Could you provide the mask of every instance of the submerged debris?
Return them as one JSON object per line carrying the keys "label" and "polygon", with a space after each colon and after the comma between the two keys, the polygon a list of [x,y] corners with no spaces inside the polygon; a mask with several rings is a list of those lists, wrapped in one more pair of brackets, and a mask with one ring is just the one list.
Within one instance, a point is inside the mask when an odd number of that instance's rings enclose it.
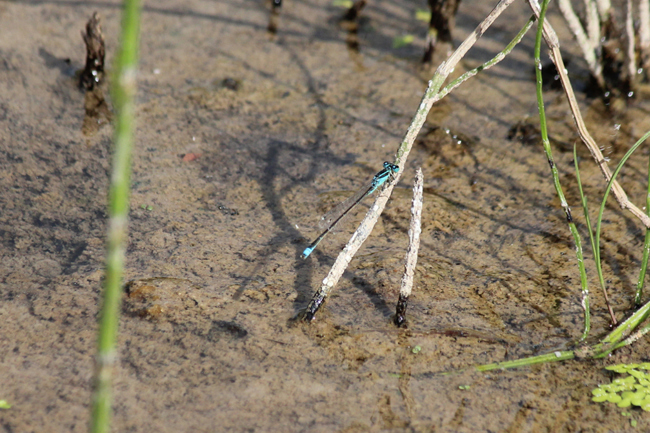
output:
{"label": "submerged debris", "polygon": [[85,114],[82,126],[82,131],[85,136],[92,136],[104,125],[109,123],[112,119],[112,113],[104,97],[103,91],[99,86],[85,92],[84,107]]}
{"label": "submerged debris", "polygon": [[511,141],[518,141],[526,145],[538,145],[542,142],[541,132],[538,125],[532,123],[526,120],[521,120],[510,128],[507,135],[507,139]]}
{"label": "submerged debris", "polygon": [[241,81],[234,78],[229,77],[222,79],[221,85],[225,88],[236,92],[240,90],[241,86]]}
{"label": "submerged debris", "polygon": [[271,5],[271,11],[267,28],[268,32],[273,35],[277,33],[277,22],[280,11],[282,4],[282,0],[272,0]]}
{"label": "submerged debris", "polygon": [[357,0],[350,6],[343,18],[343,20],[351,22],[356,22],[358,19],[361,11],[366,5],[366,0]]}
{"label": "submerged debris", "polygon": [[[200,316],[203,306],[210,301],[201,288],[184,279],[164,277],[155,277],[129,281],[125,284],[124,291],[123,308],[126,315],[156,322],[186,323],[196,317]],[[164,236],[152,242],[156,244],[164,241]]]}
{"label": "submerged debris", "polygon": [[428,1],[431,12],[430,20],[425,52],[423,59],[423,63],[431,63],[436,47],[439,42],[446,43],[452,43],[452,38],[451,33],[455,25],[455,17],[461,0],[430,0]]}
{"label": "submerged debris", "polygon": [[86,46],[86,65],[80,76],[79,84],[82,89],[91,90],[103,80],[104,72],[105,48],[105,43],[100,24],[100,16],[96,11],[86,25],[86,29],[85,34],[82,30],[82,36]]}

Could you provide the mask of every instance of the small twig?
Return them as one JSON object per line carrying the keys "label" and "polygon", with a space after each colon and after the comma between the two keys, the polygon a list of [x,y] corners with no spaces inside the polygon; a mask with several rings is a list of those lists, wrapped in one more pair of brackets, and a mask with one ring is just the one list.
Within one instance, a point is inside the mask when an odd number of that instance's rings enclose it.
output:
{"label": "small twig", "polygon": [[[550,50],[550,57],[556,67],[581,139],[586,145],[607,181],[611,179],[612,173],[599,147],[589,133],[582,118],[579,107],[565,68],[559,47],[559,42],[556,34],[550,23],[546,20],[544,23],[544,38]],[[650,228],[650,217],[629,201],[625,192],[616,180],[613,184],[612,190],[622,210],[628,210],[644,224],[648,228]],[[536,15],[539,15],[539,8],[536,0],[529,0],[529,4]]]}
{"label": "small twig", "polygon": [[410,227],[408,232],[409,238],[409,247],[406,254],[405,261],[405,270],[402,278],[399,297],[396,308],[396,313],[394,317],[394,323],[398,326],[403,325],[406,319],[405,317],[408,299],[412,291],[415,268],[417,261],[419,247],[420,243],[421,225],[421,218],[423,203],[423,174],[421,168],[417,168],[416,172],[413,190],[413,198],[411,210],[411,218]]}
{"label": "small twig", "polygon": [[439,93],[442,84],[471,47],[498,17],[514,0],[500,0],[492,11],[466,39],[448,59],[439,66],[434,76],[430,81],[417,110],[397,151],[396,163],[400,168],[394,179],[379,195],[343,250],[338,256],[327,276],[312,298],[303,316],[304,320],[311,320],[329,293],[339,280],[354,255],[369,236],[384,209],[389,197],[405,166],[405,162],[418,134],[425,122],[428,114],[433,104],[442,98]]}

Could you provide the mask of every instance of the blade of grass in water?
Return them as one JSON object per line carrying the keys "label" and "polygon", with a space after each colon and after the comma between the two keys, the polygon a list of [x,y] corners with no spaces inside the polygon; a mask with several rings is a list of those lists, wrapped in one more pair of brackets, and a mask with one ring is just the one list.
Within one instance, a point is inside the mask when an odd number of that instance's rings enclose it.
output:
{"label": "blade of grass in water", "polygon": [[[594,255],[596,260],[597,268],[601,273],[600,277],[602,278],[602,269],[600,265],[600,238],[602,219],[606,202],[613,183],[621,169],[629,158],[650,135],[650,131],[643,135],[628,151],[623,157],[615,169],[609,182],[608,183],[600,206],[595,235],[595,240]],[[602,342],[612,344],[616,343],[626,336],[627,334],[623,326],[619,326]],[[640,322],[628,327],[630,333]],[[636,317],[635,313],[632,317]],[[617,332],[620,328],[621,332]],[[627,320],[624,324],[628,322]]]}
{"label": "blade of grass in water", "polygon": [[[584,264],[584,258],[581,250],[577,251],[581,281],[582,299],[582,305],[584,313],[584,326],[581,341],[584,341],[587,337],[590,330],[590,317],[589,296],[587,276]],[[574,162],[576,173],[576,178],[578,186],[588,232],[593,251],[595,245],[593,232],[590,220],[588,209],[587,199],[583,191],[580,175],[576,146],[574,144]]]}
{"label": "blade of grass in water", "polygon": [[[643,255],[635,297],[635,306],[639,307],[641,304],[642,293],[643,289],[646,272],[648,261],[650,254],[650,229],[646,229],[644,245]],[[650,217],[650,159],[649,157],[648,176],[647,190],[646,201],[646,212]]]}

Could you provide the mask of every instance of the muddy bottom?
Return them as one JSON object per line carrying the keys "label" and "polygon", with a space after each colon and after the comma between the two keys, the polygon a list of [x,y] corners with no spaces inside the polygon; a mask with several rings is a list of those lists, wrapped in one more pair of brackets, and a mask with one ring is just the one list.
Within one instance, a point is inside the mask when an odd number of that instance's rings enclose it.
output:
{"label": "muddy bottom", "polygon": [[[599,362],[574,361],[477,374],[471,366],[571,348],[583,332],[579,275],[572,241],[539,141],[512,127],[521,122],[537,123],[530,33],[503,63],[471,80],[433,108],[383,217],[311,324],[291,320],[305,308],[362,213],[324,241],[306,261],[299,254],[318,233],[317,218],[373,176],[393,156],[432,73],[420,66],[427,28],[414,15],[426,2],[373,1],[365,8],[353,45],[338,19],[344,12],[330,3],[286,2],[275,18],[276,34],[269,33],[269,5],[247,0],[222,1],[146,2],[143,10],[130,221],[113,422],[114,432],[311,431],[572,432],[647,431],[650,420],[644,411],[591,402],[591,389],[610,380],[605,364],[649,361],[646,339]],[[107,190],[112,138],[110,102],[83,95],[76,83],[86,55],[80,32],[95,10],[101,15],[109,66],[115,54],[120,18],[119,2],[0,2],[0,398],[13,406],[0,412],[0,432],[84,432],[88,425],[97,313],[102,279]],[[613,306],[620,320],[631,311],[644,234],[640,223],[612,203],[605,214],[603,258]],[[549,91],[546,96],[555,159],[573,213],[585,235],[573,167],[573,144],[578,142],[584,187],[593,206],[599,202],[605,183],[577,136],[561,92]],[[582,109],[599,144],[614,162],[649,128],[648,103],[640,99],[618,118],[580,95]],[[408,304],[406,330],[392,325],[407,244],[412,179],[416,167],[422,167],[425,179],[424,219],[415,290]],[[522,1],[513,5],[468,55],[455,74],[482,64],[502,48],[531,15]],[[633,201],[644,204],[648,151],[641,149],[619,178]],[[608,332],[609,322],[588,251],[592,310],[591,343]],[[462,2],[454,35],[456,45],[488,14],[491,2]],[[583,61],[575,59],[568,70],[580,91],[588,75]],[[552,14],[568,57],[579,53],[558,17]],[[415,34],[414,44],[394,49],[394,37]]]}

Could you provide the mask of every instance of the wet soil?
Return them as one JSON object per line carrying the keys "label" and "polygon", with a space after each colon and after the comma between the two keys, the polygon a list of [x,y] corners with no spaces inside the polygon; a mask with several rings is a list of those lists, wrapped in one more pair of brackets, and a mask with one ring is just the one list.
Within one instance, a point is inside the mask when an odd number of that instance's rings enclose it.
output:
{"label": "wet soil", "polygon": [[[420,67],[427,27],[413,17],[427,2],[371,1],[354,36],[359,50],[349,50],[346,31],[336,23],[343,12],[328,2],[285,2],[275,18],[276,34],[269,34],[270,5],[251,0],[174,2],[162,0],[144,4],[130,218],[123,313],[121,317],[113,432],[304,431],[575,432],[644,431],[650,424],[646,413],[632,409],[636,430],[616,406],[592,403],[590,389],[610,380],[605,364],[649,361],[646,339],[600,362],[574,361],[482,374],[468,367],[571,348],[581,334],[580,284],[573,243],[551,181],[549,167],[538,140],[515,125],[536,124],[531,34],[504,62],[465,84],[433,109],[381,221],[312,323],[293,323],[325,276],[351,228],[327,238],[307,261],[298,256],[316,234],[319,216],[370,178],[393,155],[432,72]],[[120,19],[119,2],[25,1],[0,4],[0,394],[13,408],[0,411],[0,432],[81,432],[87,430],[106,224],[106,198],[111,152],[110,100],[85,96],[76,83],[86,55],[80,32],[95,10],[101,15],[108,66],[114,58]],[[605,215],[603,259],[613,305],[620,319],[631,311],[644,234],[640,223],[612,203]],[[614,162],[650,127],[647,102],[640,98],[623,114],[614,116],[597,103],[580,100],[591,130]],[[421,165],[425,176],[424,219],[415,290],[409,301],[406,330],[391,324],[405,256],[413,172]],[[561,92],[546,92],[554,155],[575,218],[585,234],[575,182],[572,147],[579,142]],[[487,61],[514,36],[530,14],[523,3],[515,3],[468,55],[456,74]],[[619,178],[631,197],[639,206],[644,202],[648,151],[641,148]],[[454,39],[457,44],[489,13],[490,2],[466,1],[460,5]],[[608,331],[608,320],[592,262],[588,259],[593,317],[592,343]],[[578,143],[585,189],[593,205],[598,202],[605,184],[584,148]],[[580,91],[588,79],[583,61],[573,60],[569,71]],[[552,15],[570,57],[578,53],[557,15]],[[392,38],[409,33],[417,35],[412,45],[393,49]]]}

